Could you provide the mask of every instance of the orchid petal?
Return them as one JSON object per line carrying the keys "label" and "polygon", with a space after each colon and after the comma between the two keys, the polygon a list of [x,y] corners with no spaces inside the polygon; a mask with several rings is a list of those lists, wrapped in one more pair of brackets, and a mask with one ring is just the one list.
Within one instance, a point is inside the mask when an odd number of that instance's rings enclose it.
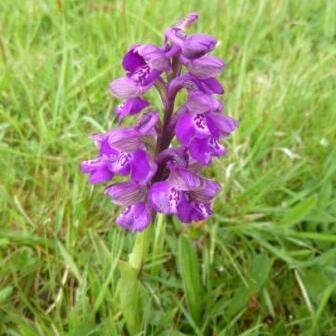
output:
{"label": "orchid petal", "polygon": [[156,172],[157,171],[157,167],[156,163],[152,160],[149,154],[145,151],[141,149],[139,149],[134,153],[133,158],[133,160],[131,166],[131,180],[142,185],[146,185],[152,178]]}
{"label": "orchid petal", "polygon": [[174,166],[172,165],[170,169],[170,173],[168,182],[179,190],[185,190],[183,191],[193,190],[201,187],[202,180],[198,175],[187,169],[183,167],[178,166]]}
{"label": "orchid petal", "polygon": [[226,152],[225,148],[221,145],[219,143],[215,138],[209,137],[210,138],[198,139],[194,139],[191,143],[189,147],[190,153],[193,158],[200,164],[204,166],[206,166],[210,164],[213,156],[217,157],[222,156],[226,154]]}
{"label": "orchid petal", "polygon": [[225,66],[223,61],[220,59],[216,57],[212,56],[204,56],[200,58],[198,58],[193,60],[188,63],[188,66],[190,73],[200,79],[205,79],[212,78],[218,76]]}
{"label": "orchid petal", "polygon": [[171,214],[176,213],[176,209],[181,197],[181,192],[169,183],[165,181],[161,182],[157,182],[152,185],[149,191],[148,198],[151,205],[156,211],[161,212],[167,214]]}
{"label": "orchid petal", "polygon": [[116,183],[110,186],[105,189],[105,193],[111,197],[112,202],[118,205],[127,206],[135,204],[143,200],[145,196],[145,189],[137,184],[130,182],[122,182],[120,183]]}
{"label": "orchid petal", "polygon": [[193,126],[192,117],[190,113],[186,112],[186,113],[181,114],[176,123],[176,127],[175,132],[176,130],[176,136],[182,145],[187,146],[188,146],[194,134],[194,130]]}
{"label": "orchid petal", "polygon": [[127,99],[134,98],[140,95],[144,92],[143,88],[135,82],[135,81],[128,77],[122,77],[115,80],[110,83],[109,87],[111,94],[121,99]]}
{"label": "orchid petal", "polygon": [[184,56],[190,59],[193,59],[198,58],[206,54],[214,49],[216,45],[217,41],[215,38],[209,35],[203,34],[195,34],[188,36],[184,41],[184,42],[182,46],[182,52]]}
{"label": "orchid petal", "polygon": [[107,140],[110,147],[123,151],[130,152],[135,151],[141,144],[141,134],[136,130],[132,128],[121,128],[110,132]]}
{"label": "orchid petal", "polygon": [[214,137],[218,137],[222,135],[227,136],[231,134],[238,126],[238,122],[234,119],[228,116],[214,112],[211,112],[206,115],[207,120],[207,124],[211,132]]}
{"label": "orchid petal", "polygon": [[217,194],[221,188],[221,186],[216,182],[209,179],[202,179],[202,182],[200,187],[194,189],[189,192],[190,197],[193,201],[198,202],[205,203],[209,202],[214,199]]}
{"label": "orchid petal", "polygon": [[151,214],[151,210],[147,204],[143,202],[140,202],[133,205],[127,207],[118,217],[116,221],[118,225],[131,231],[131,232],[138,231],[143,231],[150,223],[152,218]]}
{"label": "orchid petal", "polygon": [[145,135],[149,134],[153,129],[155,127],[159,120],[159,116],[157,112],[156,111],[152,111],[147,113],[142,115],[142,116],[135,127],[136,131],[138,131],[140,134]]}
{"label": "orchid petal", "polygon": [[135,97],[137,98],[132,98],[127,100],[116,108],[115,112],[118,117],[119,121],[122,121],[125,117],[129,115],[133,115],[140,112],[146,107],[150,104],[149,103],[148,101],[139,97]]}
{"label": "orchid petal", "polygon": [[114,174],[108,168],[105,162],[99,158],[94,160],[84,161],[81,164],[81,171],[86,174],[89,174],[89,183],[94,184],[106,182],[112,179]]}
{"label": "orchid petal", "polygon": [[182,223],[188,224],[195,221],[199,221],[207,219],[212,213],[211,209],[210,204],[206,203],[200,203],[192,202],[184,198],[178,205],[177,208],[177,215],[179,219]]}

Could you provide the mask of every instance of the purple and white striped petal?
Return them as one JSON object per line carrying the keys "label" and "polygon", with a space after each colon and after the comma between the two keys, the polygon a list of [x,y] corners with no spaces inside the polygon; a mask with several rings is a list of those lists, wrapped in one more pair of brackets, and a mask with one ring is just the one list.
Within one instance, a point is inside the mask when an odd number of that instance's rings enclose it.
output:
{"label": "purple and white striped petal", "polygon": [[193,125],[192,116],[190,113],[186,112],[181,114],[179,118],[177,119],[175,131],[176,131],[176,136],[180,143],[184,146],[188,146],[190,143],[194,135],[194,130]]}
{"label": "purple and white striped petal", "polygon": [[122,176],[127,176],[130,172],[130,163],[133,159],[133,154],[131,153],[124,152],[120,152],[117,158],[109,163],[109,168],[114,172]]}
{"label": "purple and white striped petal", "polygon": [[189,70],[191,74],[200,79],[206,79],[215,77],[219,75],[224,68],[225,64],[222,60],[216,57],[212,56],[204,56],[200,58],[199,58],[189,61],[187,65]]}
{"label": "purple and white striped petal", "polygon": [[150,44],[138,44],[131,47],[124,57],[122,62],[124,69],[128,71],[129,75],[133,74],[141,68],[147,67],[149,71],[154,70],[161,72],[170,70],[170,65],[169,60],[166,56],[164,51],[158,47],[154,45]]}
{"label": "purple and white striped petal", "polygon": [[89,176],[89,183],[94,184],[107,182],[111,180],[113,178],[114,174],[108,168],[107,164],[100,158],[92,160],[84,161],[81,164],[81,170],[84,174],[88,174]]}
{"label": "purple and white striped petal", "polygon": [[120,128],[113,131],[109,132],[108,138],[107,140],[110,147],[113,148],[117,149],[121,151],[130,152],[137,150],[142,143],[141,139],[141,135],[138,131],[133,128]]}
{"label": "purple and white striped petal", "polygon": [[227,136],[231,134],[238,126],[238,122],[234,119],[228,116],[226,116],[222,114],[214,112],[206,113],[207,125],[213,137],[217,138],[221,136]]}
{"label": "purple and white striped petal", "polygon": [[152,69],[147,65],[144,66],[139,68],[135,71],[135,72],[131,74],[129,78],[134,81],[139,88],[139,94],[141,93],[142,94],[151,88],[159,78],[161,73],[157,70],[156,69]]}
{"label": "purple and white striped petal", "polygon": [[218,108],[219,103],[217,99],[213,96],[204,94],[198,91],[195,91],[190,93],[187,101],[185,105],[190,112],[195,113],[203,113],[209,111],[211,111],[217,108]]}
{"label": "purple and white striped petal", "polygon": [[144,91],[144,90],[141,85],[137,84],[135,81],[128,77],[121,77],[111,82],[109,86],[110,93],[116,97],[124,100],[134,98],[141,95]]}
{"label": "purple and white striped petal", "polygon": [[130,182],[122,182],[120,183],[116,183],[110,186],[105,189],[105,193],[110,196],[112,202],[118,205],[125,206],[129,206],[135,204],[144,200],[146,192],[145,188],[142,187],[134,183]]}
{"label": "purple and white striped petal", "polygon": [[132,232],[138,231],[140,232],[144,230],[150,223],[152,218],[151,213],[151,209],[145,202],[140,202],[133,205],[127,207],[117,218],[116,223],[120,226]]}
{"label": "purple and white striped petal", "polygon": [[210,164],[212,160],[212,157],[218,157],[223,156],[227,153],[225,149],[218,141],[218,140],[212,137],[201,139],[193,139],[189,147],[191,157],[195,159],[200,165],[206,166]]}
{"label": "purple and white striped petal", "polygon": [[142,135],[146,135],[150,133],[155,127],[157,124],[159,120],[159,115],[156,111],[152,111],[147,113],[142,115],[142,116],[139,120],[134,128],[134,129]]}
{"label": "purple and white striped petal", "polygon": [[184,167],[172,165],[171,163],[170,168],[170,174],[168,180],[168,182],[173,186],[177,188],[175,189],[186,191],[197,189],[201,187],[202,183],[202,178],[193,172]]}
{"label": "purple and white striped petal", "polygon": [[193,59],[198,58],[208,53],[214,49],[216,45],[217,41],[215,38],[209,35],[203,34],[197,33],[199,34],[194,34],[187,37],[184,41],[182,45],[182,54],[186,57],[190,59]]}
{"label": "purple and white striped petal", "polygon": [[131,165],[131,179],[132,181],[141,185],[146,185],[152,178],[155,174],[157,170],[157,165],[146,151],[141,149],[139,149],[134,153],[133,158]]}
{"label": "purple and white striped petal", "polygon": [[202,182],[200,187],[190,191],[189,193],[190,199],[196,202],[201,203],[207,203],[213,200],[221,188],[221,186],[216,182],[209,179],[202,178]]}
{"label": "purple and white striped petal", "polygon": [[196,221],[199,221],[207,219],[212,213],[212,211],[209,203],[199,203],[188,200],[186,197],[183,197],[180,203],[178,204],[177,209],[177,215],[179,219],[182,223],[189,224]]}
{"label": "purple and white striped petal", "polygon": [[189,146],[190,142],[195,138],[208,138],[211,134],[209,129],[207,125],[207,121],[206,117],[204,113],[196,113],[194,114],[187,112],[180,115],[176,123],[176,136],[177,138],[183,146]]}
{"label": "purple and white striped petal", "polygon": [[99,154],[104,157],[107,157],[112,160],[117,159],[118,156],[120,151],[115,148],[112,148],[108,141],[108,135],[106,135],[106,137],[102,140],[98,146],[99,150]]}
{"label": "purple and white striped petal", "polygon": [[156,159],[156,162],[161,165],[161,164],[165,164],[167,163],[178,166],[185,167],[188,165],[188,158],[187,149],[182,147],[175,147],[173,148],[169,148],[159,153]]}
{"label": "purple and white striped petal", "polygon": [[194,131],[194,136],[197,138],[206,138],[211,134],[207,124],[207,120],[205,114],[203,113],[192,114],[192,124]]}
{"label": "purple and white striped petal", "polygon": [[125,101],[116,108],[115,112],[118,118],[119,122],[121,122],[126,116],[133,115],[142,111],[145,107],[149,106],[149,102],[146,100],[139,97],[129,99]]}
{"label": "purple and white striped petal", "polygon": [[181,88],[186,88],[190,94],[196,91],[197,95],[202,94],[210,95],[213,94],[223,94],[224,90],[222,86],[217,79],[213,78],[203,79],[199,79],[189,73],[186,73],[181,76],[177,77],[170,82],[168,85],[167,93],[168,99],[172,99]]}
{"label": "purple and white striped petal", "polygon": [[133,52],[138,54],[139,55],[144,58],[145,63],[149,65],[151,69],[154,69],[160,71],[158,72],[169,71],[171,67],[169,60],[166,56],[164,50],[161,49],[154,45],[150,44],[142,44],[144,45],[139,45],[134,48]]}
{"label": "purple and white striped petal", "polygon": [[167,214],[171,214],[176,213],[177,207],[180,201],[181,197],[181,192],[178,190],[167,181],[157,182],[152,185],[149,191],[148,195],[148,199],[153,209],[159,212]]}

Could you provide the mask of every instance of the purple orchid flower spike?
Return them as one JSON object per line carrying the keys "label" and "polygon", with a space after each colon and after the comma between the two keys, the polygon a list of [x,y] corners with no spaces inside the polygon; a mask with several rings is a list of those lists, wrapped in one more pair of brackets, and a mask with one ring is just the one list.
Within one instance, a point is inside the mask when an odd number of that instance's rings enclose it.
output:
{"label": "purple orchid flower spike", "polygon": [[[156,213],[175,215],[183,224],[207,219],[212,213],[211,204],[220,190],[220,184],[201,175],[203,170],[214,159],[226,155],[226,150],[221,142],[231,134],[238,126],[238,122],[224,113],[224,107],[219,98],[225,91],[216,77],[225,69],[225,64],[221,59],[209,54],[216,48],[217,40],[210,35],[199,33],[188,35],[186,29],[197,21],[198,17],[197,13],[191,13],[165,31],[163,46],[140,44],[132,45],[121,62],[126,74],[110,83],[110,93],[123,101],[114,109],[120,125],[126,117],[132,116],[138,119],[134,126],[122,127],[100,134],[96,134],[91,137],[98,147],[98,155],[94,160],[84,161],[81,165],[82,172],[88,175],[90,184],[110,183],[116,175],[124,181],[110,184],[105,190],[111,201],[124,208],[115,222],[120,226],[132,232],[144,230],[152,221]],[[160,95],[163,105],[162,117],[150,108],[151,102],[144,96],[147,91],[155,87]],[[187,93],[187,99],[183,104],[175,107],[175,96],[184,88]]]}

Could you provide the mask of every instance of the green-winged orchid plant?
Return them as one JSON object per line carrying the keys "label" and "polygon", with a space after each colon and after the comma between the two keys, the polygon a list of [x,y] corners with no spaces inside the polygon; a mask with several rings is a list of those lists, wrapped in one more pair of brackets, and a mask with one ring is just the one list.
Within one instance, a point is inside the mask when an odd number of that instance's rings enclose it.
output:
{"label": "green-winged orchid plant", "polygon": [[[153,220],[155,213],[175,214],[182,223],[204,220],[212,214],[211,203],[220,189],[220,184],[203,176],[201,171],[215,159],[226,154],[226,150],[221,143],[222,139],[227,137],[237,128],[237,121],[224,114],[223,104],[217,97],[225,92],[216,78],[225,67],[225,62],[210,54],[218,43],[214,37],[199,33],[187,35],[186,28],[195,22],[199,16],[195,13],[191,13],[182,20],[165,31],[163,45],[143,44],[132,45],[123,58],[122,65],[125,71],[125,76],[112,81],[109,88],[112,95],[123,101],[115,110],[119,123],[119,127],[102,134],[95,134],[91,137],[98,147],[98,157],[81,163],[82,173],[88,174],[90,184],[108,183],[105,192],[112,202],[124,208],[115,222],[120,226],[131,231],[143,231]],[[151,107],[150,103],[144,96],[151,88],[156,88],[160,94],[163,104],[163,110],[161,114]],[[175,107],[175,99],[179,91],[185,89],[187,92],[187,100],[180,106]],[[137,118],[133,127],[122,127],[124,118]],[[125,176],[126,181],[110,184],[115,175]]]}
{"label": "green-winged orchid plant", "polygon": [[[225,114],[223,105],[219,98],[224,92],[223,87],[216,78],[226,66],[222,60],[210,54],[218,43],[214,37],[200,33],[187,35],[186,28],[195,22],[199,16],[192,12],[179,22],[165,31],[163,45],[141,44],[133,45],[123,57],[122,64],[126,75],[111,82],[109,89],[112,95],[121,100],[121,104],[116,107],[115,113],[119,123],[119,127],[102,134],[95,134],[90,137],[98,146],[98,154],[95,159],[82,162],[81,167],[82,172],[88,175],[90,184],[106,183],[105,193],[117,205],[123,207],[116,221],[118,225],[132,232],[138,231],[133,249],[127,262],[119,260],[118,265],[120,276],[117,287],[119,308],[123,315],[128,330],[131,335],[136,335],[142,330],[143,302],[141,292],[142,285],[138,276],[147,253],[151,232],[147,228],[154,220],[157,213],[161,214],[158,219],[153,240],[152,256],[154,261],[160,254],[158,250],[162,249],[163,215],[176,215],[181,222],[186,224],[207,219],[212,213],[211,204],[220,189],[220,184],[201,175],[205,167],[210,165],[214,159],[225,155],[226,151],[221,142],[233,132],[238,125],[237,121]],[[187,301],[192,318],[196,321],[200,321],[202,306],[202,288],[197,265],[197,256],[190,243],[181,235],[179,239],[178,258]],[[146,97],[146,92],[153,88],[157,89],[163,104],[162,114],[153,108]],[[176,95],[182,90],[187,91],[186,100],[181,106],[175,106]],[[132,126],[123,126],[125,118],[136,119]],[[124,177],[124,181],[112,183],[114,176]],[[192,284],[188,279],[192,276]],[[151,274],[155,274],[154,267]]]}

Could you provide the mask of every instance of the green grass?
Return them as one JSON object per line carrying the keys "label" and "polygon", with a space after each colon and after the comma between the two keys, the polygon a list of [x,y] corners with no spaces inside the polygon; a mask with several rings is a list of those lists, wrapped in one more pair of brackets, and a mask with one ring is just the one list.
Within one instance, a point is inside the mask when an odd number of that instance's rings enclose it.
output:
{"label": "green grass", "polygon": [[[223,1],[147,1],[1,0],[0,5],[0,335],[60,335],[126,335],[123,319],[116,303],[117,261],[126,258],[133,245],[134,237],[116,227],[114,223],[118,210],[103,194],[103,186],[90,187],[79,170],[79,162],[93,155],[94,149],[86,135],[115,126],[113,109],[117,102],[106,92],[109,81],[121,74],[120,59],[129,45],[138,41],[160,43],[162,30],[191,9],[201,13],[196,30],[216,35],[220,41],[216,54],[227,60],[228,68],[222,78],[226,89],[225,101],[228,113],[240,119],[241,127],[227,143],[230,154],[207,172],[225,185],[215,204],[215,216],[199,227],[187,228],[167,218],[162,229],[163,249],[156,249],[155,258],[148,258],[140,275],[147,297],[142,335],[245,335],[336,335],[336,163],[335,42],[336,2],[332,0],[292,1]],[[177,252],[180,235],[185,235],[197,253],[203,297],[199,299],[201,318],[198,324],[192,319],[179,271]]]}

